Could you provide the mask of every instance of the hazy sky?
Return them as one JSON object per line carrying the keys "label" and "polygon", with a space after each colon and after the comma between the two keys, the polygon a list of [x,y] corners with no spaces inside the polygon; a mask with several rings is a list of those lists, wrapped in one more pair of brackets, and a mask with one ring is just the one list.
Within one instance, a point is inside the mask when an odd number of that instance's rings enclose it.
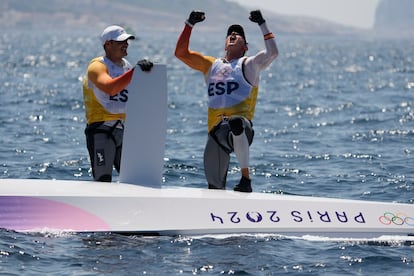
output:
{"label": "hazy sky", "polygon": [[366,28],[373,27],[375,10],[379,0],[252,0],[231,0],[242,5],[254,8],[260,8],[265,15],[265,10],[270,10],[276,13],[294,15],[303,15],[316,17],[351,26]]}

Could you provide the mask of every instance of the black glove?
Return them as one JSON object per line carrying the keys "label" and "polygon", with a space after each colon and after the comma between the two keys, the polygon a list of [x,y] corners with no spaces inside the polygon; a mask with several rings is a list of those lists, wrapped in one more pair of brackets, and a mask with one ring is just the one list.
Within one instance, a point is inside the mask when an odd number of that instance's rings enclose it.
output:
{"label": "black glove", "polygon": [[265,22],[265,21],[260,11],[261,10],[254,10],[256,11],[252,11],[251,10],[249,19],[253,22],[258,23],[259,26]]}
{"label": "black glove", "polygon": [[204,21],[205,17],[205,13],[201,11],[192,11],[187,21],[192,25],[195,25],[196,23]]}
{"label": "black glove", "polygon": [[142,59],[137,62],[137,65],[140,66],[141,70],[144,71],[148,72],[152,69],[153,65],[154,64],[150,61],[146,59]]}

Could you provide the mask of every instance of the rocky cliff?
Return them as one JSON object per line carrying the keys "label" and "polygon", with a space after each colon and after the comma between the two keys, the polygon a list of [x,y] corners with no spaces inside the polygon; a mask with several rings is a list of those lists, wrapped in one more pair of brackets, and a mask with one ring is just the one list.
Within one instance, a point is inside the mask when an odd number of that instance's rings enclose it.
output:
{"label": "rocky cliff", "polygon": [[374,29],[378,34],[390,36],[414,36],[414,0],[380,0],[376,10]]}

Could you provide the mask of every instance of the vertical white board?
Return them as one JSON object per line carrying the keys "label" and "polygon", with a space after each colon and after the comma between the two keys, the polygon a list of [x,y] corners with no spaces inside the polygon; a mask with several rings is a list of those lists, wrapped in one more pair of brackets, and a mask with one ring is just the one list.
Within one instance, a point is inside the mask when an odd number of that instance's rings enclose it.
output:
{"label": "vertical white board", "polygon": [[155,64],[150,72],[143,72],[138,66],[135,70],[131,82],[127,88],[128,92],[128,98],[125,127],[123,142],[119,182],[151,187],[161,188],[164,159],[167,119],[167,82],[166,65]]}

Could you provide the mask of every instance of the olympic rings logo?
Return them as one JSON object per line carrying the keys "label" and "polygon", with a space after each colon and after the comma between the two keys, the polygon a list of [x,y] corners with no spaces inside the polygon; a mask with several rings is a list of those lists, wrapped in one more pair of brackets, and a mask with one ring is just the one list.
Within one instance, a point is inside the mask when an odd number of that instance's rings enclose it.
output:
{"label": "olympic rings logo", "polygon": [[379,217],[379,220],[382,224],[387,225],[391,225],[391,224],[399,226],[405,225],[410,226],[414,226],[414,217],[411,217],[403,213],[399,213],[401,212],[395,214],[390,212],[384,212],[384,214],[383,215]]}

